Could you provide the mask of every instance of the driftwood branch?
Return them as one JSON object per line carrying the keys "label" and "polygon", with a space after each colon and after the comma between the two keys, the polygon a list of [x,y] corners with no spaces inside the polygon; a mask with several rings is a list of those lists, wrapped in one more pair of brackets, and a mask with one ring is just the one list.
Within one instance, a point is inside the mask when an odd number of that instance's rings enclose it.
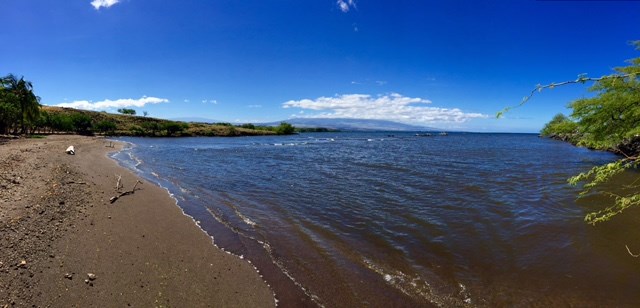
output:
{"label": "driftwood branch", "polygon": [[73,181],[69,181],[65,184],[77,184],[84,185],[88,184],[86,182],[78,181],[79,182]]}
{"label": "driftwood branch", "polygon": [[122,183],[121,185],[121,180],[122,176],[120,175],[116,175],[117,177],[116,190],[116,192],[119,192],[122,187],[123,189]]}
{"label": "driftwood branch", "polygon": [[640,254],[634,254],[632,253],[627,245],[625,245],[626,248],[628,252],[631,256],[636,258],[640,257]]}
{"label": "driftwood branch", "polygon": [[126,191],[121,193],[117,196],[110,198],[110,203],[114,203],[116,201],[120,198],[127,195],[134,194],[138,184],[142,184],[142,182],[138,180],[137,180],[133,187],[130,191]]}

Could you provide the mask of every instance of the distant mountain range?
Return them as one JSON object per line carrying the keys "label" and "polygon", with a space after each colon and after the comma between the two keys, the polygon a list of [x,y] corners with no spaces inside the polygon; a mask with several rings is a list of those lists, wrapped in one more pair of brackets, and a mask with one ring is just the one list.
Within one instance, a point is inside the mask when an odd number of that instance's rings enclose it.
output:
{"label": "distant mountain range", "polygon": [[[279,121],[264,123],[252,123],[259,126],[277,126],[282,122],[286,122],[291,124],[296,127],[303,128],[324,128],[345,131],[442,131],[441,129],[432,127],[412,125],[384,120],[358,119],[342,118],[293,118]],[[182,117],[180,118],[173,118],[170,120],[186,122],[211,123],[225,122],[201,117]],[[244,124],[242,123],[233,123],[236,124]]]}
{"label": "distant mountain range", "polygon": [[168,119],[174,121],[186,122],[205,123],[219,123],[223,121],[219,121],[211,119],[199,117],[177,117],[179,118],[174,118]]}
{"label": "distant mountain range", "polygon": [[282,122],[286,122],[291,124],[296,127],[305,128],[325,128],[346,131],[441,131],[440,129],[431,127],[411,125],[391,121],[383,120],[357,119],[337,118],[294,118],[286,120],[259,124],[261,125],[274,126],[278,125]]}

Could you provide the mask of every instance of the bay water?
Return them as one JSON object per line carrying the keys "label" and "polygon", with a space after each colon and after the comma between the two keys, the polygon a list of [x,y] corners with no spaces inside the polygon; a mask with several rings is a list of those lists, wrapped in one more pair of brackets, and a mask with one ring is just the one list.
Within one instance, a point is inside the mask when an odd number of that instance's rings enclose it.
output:
{"label": "bay water", "polygon": [[[579,188],[568,186],[566,178],[617,158],[611,153],[592,151],[530,134],[489,134],[451,133],[446,136],[419,136],[414,133],[382,132],[305,133],[289,136],[218,138],[119,138],[129,145],[113,156],[118,162],[168,190],[176,200],[179,207],[213,237],[215,245],[252,263],[272,287],[281,306],[374,307],[403,306],[603,306],[640,306],[640,260],[630,256],[626,248],[640,252],[639,211],[632,210],[611,221],[594,227],[582,222],[586,213],[603,208],[610,200],[599,195],[576,200]],[[638,174],[628,172],[615,179],[611,186],[612,190],[637,178]]]}

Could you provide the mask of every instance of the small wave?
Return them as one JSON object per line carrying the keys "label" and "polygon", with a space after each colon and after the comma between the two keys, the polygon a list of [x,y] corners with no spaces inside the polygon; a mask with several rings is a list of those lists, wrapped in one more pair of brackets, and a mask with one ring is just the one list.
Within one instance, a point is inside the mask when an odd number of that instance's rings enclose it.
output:
{"label": "small wave", "polygon": [[406,274],[401,271],[393,269],[387,269],[374,263],[370,260],[365,258],[363,261],[366,267],[380,275],[385,282],[391,286],[399,290],[406,295],[416,298],[421,298],[431,303],[440,307],[455,306],[464,306],[471,303],[471,299],[466,291],[466,287],[462,284],[459,284],[460,290],[459,295],[465,299],[462,300],[449,296],[438,295],[430,284],[419,276],[411,276]]}
{"label": "small wave", "polygon": [[238,217],[240,217],[243,221],[245,223],[250,226],[255,227],[256,225],[256,223],[241,213],[237,210],[235,212]]}
{"label": "small wave", "polygon": [[175,184],[179,189],[182,193],[186,194],[190,192],[191,191],[187,189],[180,186],[176,184]]}
{"label": "small wave", "polygon": [[[285,266],[282,261],[278,260],[274,255],[273,249],[269,243],[265,240],[261,240],[245,233],[224,220],[221,215],[217,214],[213,209],[207,207],[207,210],[214,219],[225,226],[234,233],[238,235],[257,242],[262,246],[272,263],[273,264],[306,295],[315,303],[320,307],[324,308],[325,307],[318,296],[313,293],[299,282],[295,278]],[[226,253],[240,257],[241,255],[234,254],[222,247],[216,246]],[[236,212],[239,216],[241,215],[237,210]]]}
{"label": "small wave", "polygon": [[135,162],[134,167],[137,167],[143,163],[143,161],[134,155],[132,151],[129,151],[127,154],[130,159],[134,162]]}

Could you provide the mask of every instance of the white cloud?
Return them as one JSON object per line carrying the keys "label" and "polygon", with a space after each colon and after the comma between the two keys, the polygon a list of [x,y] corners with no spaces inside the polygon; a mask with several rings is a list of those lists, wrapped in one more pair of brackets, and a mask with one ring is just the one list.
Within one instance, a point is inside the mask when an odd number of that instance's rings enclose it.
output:
{"label": "white cloud", "polygon": [[489,116],[478,113],[466,113],[457,108],[444,108],[424,106],[432,103],[428,99],[406,97],[396,93],[374,97],[363,94],[353,94],[337,95],[333,97],[321,97],[314,100],[309,99],[293,100],[283,103],[283,108],[299,108],[320,111],[312,115],[306,115],[307,118],[347,118],[376,119],[418,124],[445,123],[462,123],[475,118],[485,118]]}
{"label": "white cloud", "polygon": [[262,108],[262,105],[257,104],[253,104],[251,105],[247,105],[248,108]]}
{"label": "white cloud", "polygon": [[106,8],[108,8],[118,3],[120,1],[118,0],[93,0],[91,3],[92,6],[97,10],[98,10],[103,7]]}
{"label": "white cloud", "polygon": [[144,96],[139,99],[123,99],[111,100],[107,99],[102,101],[94,102],[89,101],[85,100],[76,101],[68,103],[61,103],[54,106],[67,107],[79,109],[90,110],[102,110],[110,108],[137,107],[142,107],[147,104],[151,104],[166,103],[170,101],[168,99]]}
{"label": "white cloud", "polygon": [[205,99],[201,101],[203,102],[201,103],[218,104],[217,100],[211,99],[209,100]]}
{"label": "white cloud", "polygon": [[184,103],[188,103],[191,101],[188,99],[184,99],[183,101]]}
{"label": "white cloud", "polygon": [[336,2],[340,10],[345,13],[349,11],[351,8],[355,8],[356,7],[355,0],[337,0],[337,2]]}

